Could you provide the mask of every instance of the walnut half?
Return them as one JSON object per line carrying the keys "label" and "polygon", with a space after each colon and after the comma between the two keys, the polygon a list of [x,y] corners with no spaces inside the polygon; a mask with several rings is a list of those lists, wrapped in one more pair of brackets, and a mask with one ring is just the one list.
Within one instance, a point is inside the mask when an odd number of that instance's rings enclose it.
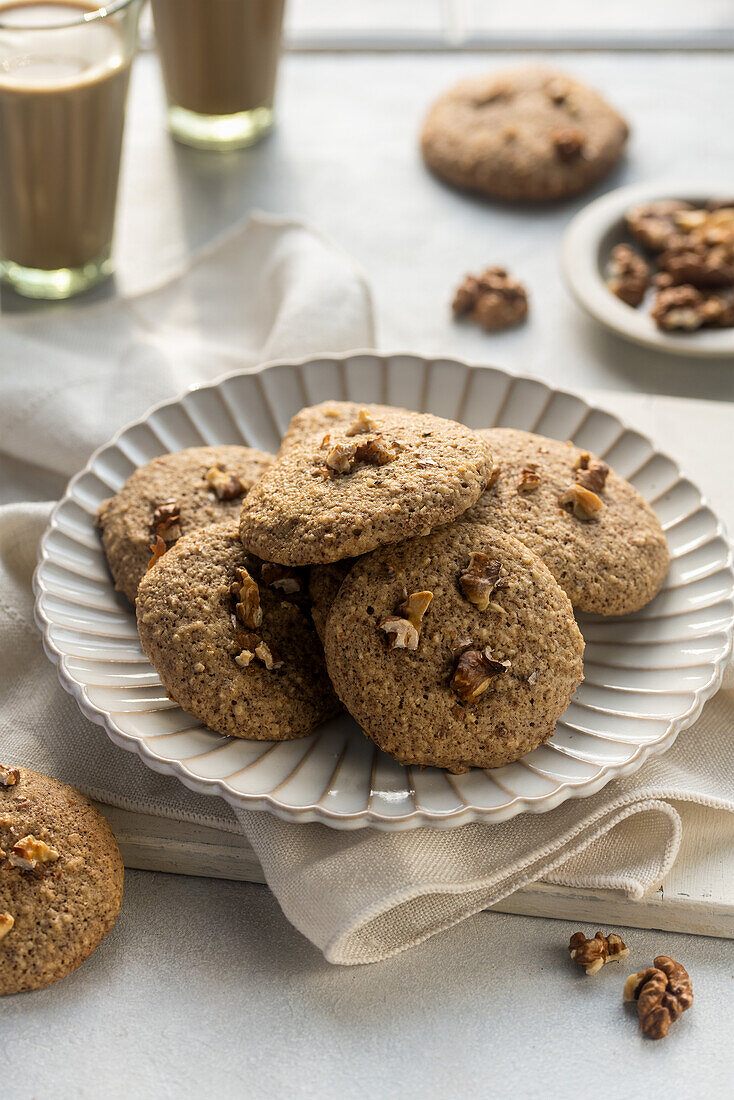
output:
{"label": "walnut half", "polygon": [[488,607],[493,593],[498,586],[501,572],[501,563],[482,552],[472,552],[466,569],[459,578],[459,587],[464,597],[481,611],[485,611]]}
{"label": "walnut half", "polygon": [[639,1026],[645,1036],[652,1039],[665,1038],[671,1024],[693,1004],[692,980],[681,964],[667,956],[659,956],[654,959],[654,966],[627,977],[623,992],[623,1001],[637,1001]]}
{"label": "walnut half", "polygon": [[597,494],[603,491],[609,472],[609,466],[601,460],[592,459],[588,452],[582,452],[574,464],[575,478],[576,482],[592,492]]}
{"label": "walnut half", "polygon": [[11,930],[15,922],[14,917],[9,912],[5,911],[0,913],[0,940],[2,940]]}
{"label": "walnut half", "polygon": [[611,933],[606,937],[598,930],[592,939],[587,939],[583,932],[578,931],[572,935],[569,942],[569,950],[571,958],[580,966],[584,968],[587,975],[592,975],[596,973],[609,961],[613,959],[619,960],[629,955],[629,950],[617,933]]}
{"label": "walnut half", "polygon": [[450,685],[452,690],[461,702],[468,703],[475,702],[489,687],[492,680],[498,675],[507,671],[510,666],[510,661],[498,661],[491,656],[489,648],[482,650],[468,649],[460,654]]}

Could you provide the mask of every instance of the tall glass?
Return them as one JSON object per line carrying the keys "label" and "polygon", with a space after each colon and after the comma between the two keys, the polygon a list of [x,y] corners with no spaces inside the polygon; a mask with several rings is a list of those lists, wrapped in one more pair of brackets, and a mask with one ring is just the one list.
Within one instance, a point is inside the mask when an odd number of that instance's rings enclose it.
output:
{"label": "tall glass", "polygon": [[151,0],[156,36],[168,98],[168,125],[173,137],[186,144],[206,149],[230,149],[253,144],[269,131],[273,123],[273,103],[280,46],[284,0]]}
{"label": "tall glass", "polygon": [[117,0],[102,8],[84,0],[0,0],[0,277],[23,295],[40,298],[66,299],[106,277],[112,271],[111,252],[129,71],[135,47],[138,16],[144,0]]}

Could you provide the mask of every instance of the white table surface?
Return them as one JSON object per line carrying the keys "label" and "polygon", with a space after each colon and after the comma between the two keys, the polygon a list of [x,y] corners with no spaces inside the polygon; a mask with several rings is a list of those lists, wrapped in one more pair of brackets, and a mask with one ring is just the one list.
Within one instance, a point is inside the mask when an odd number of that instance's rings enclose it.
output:
{"label": "white table surface", "polygon": [[[286,922],[267,889],[252,885],[129,871],[123,913],[112,936],[75,975],[44,991],[5,999],[0,1006],[4,1055],[0,1094],[10,1100],[139,1097],[487,1097],[642,1096],[673,1083],[677,1095],[731,1096],[734,1062],[730,1033],[734,942],[665,933],[630,931],[631,964],[642,968],[658,953],[670,953],[690,967],[697,1001],[662,1044],[644,1042],[621,1002],[622,971],[610,966],[590,980],[570,965],[565,949],[572,924],[484,913],[395,960],[365,968],[334,968]],[[494,207],[450,191],[424,173],[415,151],[418,122],[430,98],[455,77],[498,62],[492,55],[324,55],[291,55],[283,66],[279,130],[259,148],[221,158],[174,147],[163,135],[161,87],[154,56],[139,58],[134,74],[119,222],[117,287],[126,292],[143,290],[254,207],[306,216],[363,264],[374,288],[381,346],[458,355],[540,375],[559,385],[710,398],[722,403],[734,399],[734,364],[664,359],[601,332],[578,312],[559,282],[558,246],[563,227],[579,204],[533,211]],[[604,88],[636,125],[629,159],[614,182],[696,173],[725,179],[734,151],[729,117],[734,70],[727,54],[593,54],[559,56],[560,63]],[[450,321],[447,302],[463,273],[490,263],[505,263],[530,286],[533,317],[523,329],[492,338]],[[732,409],[719,405],[717,438],[726,438],[722,428]],[[23,308],[9,293],[2,294],[2,309]]]}

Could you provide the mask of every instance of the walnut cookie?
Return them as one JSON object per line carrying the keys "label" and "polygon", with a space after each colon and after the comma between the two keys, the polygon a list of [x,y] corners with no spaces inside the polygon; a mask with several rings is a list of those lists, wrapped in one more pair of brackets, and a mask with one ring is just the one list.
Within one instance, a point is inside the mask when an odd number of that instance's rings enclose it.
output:
{"label": "walnut cookie", "polygon": [[274,456],[246,447],[228,445],[215,447],[197,447],[157,457],[133,473],[118,494],[100,504],[97,521],[105,552],[116,586],[134,603],[139,582],[151,560],[151,546],[158,544],[160,556],[179,536],[201,527],[238,516],[243,498],[270,464]]}
{"label": "walnut cookie", "polygon": [[22,767],[0,766],[0,995],[41,988],[68,975],[90,956],[114,925],[122,905],[124,864],[109,824],[87,799],[64,783]]}
{"label": "walnut cookie", "polygon": [[597,92],[563,73],[539,67],[525,67],[466,79],[450,88],[431,107],[423,125],[421,144],[424,161],[436,174],[452,184],[500,199],[540,202],[574,196],[590,188],[613,168],[623,153],[628,134],[627,123]]}
{"label": "walnut cookie", "polygon": [[493,768],[513,762],[549,738],[582,678],[583,642],[569,601],[539,558],[517,540],[486,525],[461,519],[430,534],[378,550],[356,561],[340,588],[325,624],[325,651],[330,677],[343,703],[373,742],[403,764],[439,766],[459,774],[471,767]]}
{"label": "walnut cookie", "polygon": [[307,580],[301,574],[261,561],[246,553],[239,542],[236,523],[230,522],[199,529],[183,536],[141,580],[136,606],[138,628],[142,647],[170,696],[185,710],[224,736],[279,741],[302,737],[339,710],[325,667],[322,651],[308,611],[301,602]]}
{"label": "walnut cookie", "polygon": [[298,413],[287,432],[276,460],[243,503],[240,525],[241,541],[249,551],[265,559],[292,566],[330,562],[367,553],[378,546],[401,541],[453,520],[473,504],[484,490],[492,468],[486,443],[467,427],[436,416],[378,405],[363,408],[351,402],[329,402]]}
{"label": "walnut cookie", "polygon": [[669,567],[669,553],[664,533],[654,511],[635,488],[600,461],[575,446],[507,427],[480,431],[495,455],[497,479],[467,515],[514,535],[540,556],[577,609],[606,615],[622,615],[640,609],[657,595]]}

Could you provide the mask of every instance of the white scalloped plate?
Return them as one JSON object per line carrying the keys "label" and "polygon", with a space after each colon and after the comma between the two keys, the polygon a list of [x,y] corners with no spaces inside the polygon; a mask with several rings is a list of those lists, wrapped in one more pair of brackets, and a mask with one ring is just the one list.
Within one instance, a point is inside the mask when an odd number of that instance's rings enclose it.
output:
{"label": "white scalloped plate", "polygon": [[[576,396],[497,369],[409,355],[358,354],[268,365],[254,372],[233,374],[157,407],[94,454],[54,510],[42,541],[35,578],[36,614],[48,656],[57,664],[60,680],[89,719],[105,727],[115,744],[137,753],[153,770],[173,775],[196,792],[221,795],[237,808],[266,809],[285,819],[351,829],[369,825],[392,830],[424,825],[451,827],[477,820],[500,822],[524,811],[546,812],[571,797],[590,796],[615,777],[635,771],[649,755],[666,750],[719,686],[732,638],[734,577],[729,545],[721,525],[693,485],[642,435]],[[527,429],[578,444],[601,455],[652,502],[666,530],[673,561],[663,592],[641,612],[622,619],[583,616],[580,623],[586,640],[585,679],[549,742],[517,763],[489,771],[475,769],[462,776],[401,766],[377,750],[347,715],[336,718],[306,738],[278,744],[229,739],[207,729],[169,700],[140,648],[133,613],[113,588],[93,521],[99,501],[118,490],[134,468],[161,453],[199,444],[241,443],[274,451],[292,414],[303,406],[331,398],[387,403],[433,412],[478,427],[501,425]]]}

